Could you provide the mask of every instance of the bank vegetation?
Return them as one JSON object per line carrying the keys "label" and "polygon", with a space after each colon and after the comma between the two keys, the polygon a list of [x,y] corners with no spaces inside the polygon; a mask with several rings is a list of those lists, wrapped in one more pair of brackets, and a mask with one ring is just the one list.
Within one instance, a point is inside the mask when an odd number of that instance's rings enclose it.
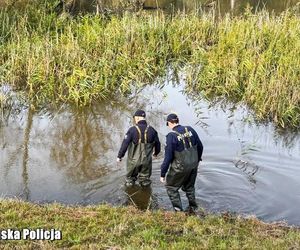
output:
{"label": "bank vegetation", "polygon": [[300,21],[297,13],[289,11],[277,16],[267,12],[253,13],[249,11],[238,17],[227,16],[219,18],[210,13],[178,13],[174,15],[167,15],[161,12],[126,12],[116,15],[101,14],[71,16],[67,13],[58,14],[52,10],[54,3],[33,1],[22,11],[15,8],[1,8],[0,13],[0,83],[9,83],[14,89],[25,91],[28,99],[37,104],[56,102],[72,103],[78,105],[88,105],[99,99],[109,98],[117,93],[128,93],[132,85],[140,85],[152,83],[157,77],[164,76],[170,68],[182,73],[186,77],[187,87],[208,98],[222,97],[248,105],[261,120],[272,120],[279,127],[300,128]]}
{"label": "bank vegetation", "polygon": [[14,229],[21,230],[26,228],[31,230],[40,229],[48,230],[53,229],[61,231],[62,239],[53,241],[41,240],[18,240],[0,241],[1,248],[11,249],[11,247],[18,248],[51,249],[55,248],[94,249],[300,249],[300,233],[299,229],[278,224],[270,224],[264,223],[254,218],[245,218],[237,217],[226,214],[222,215],[188,216],[182,213],[176,213],[159,210],[152,212],[148,211],[144,212],[131,207],[111,207],[107,205],[90,206],[86,207],[74,206],[66,207],[58,204],[40,205],[14,200],[0,200],[0,230]]}

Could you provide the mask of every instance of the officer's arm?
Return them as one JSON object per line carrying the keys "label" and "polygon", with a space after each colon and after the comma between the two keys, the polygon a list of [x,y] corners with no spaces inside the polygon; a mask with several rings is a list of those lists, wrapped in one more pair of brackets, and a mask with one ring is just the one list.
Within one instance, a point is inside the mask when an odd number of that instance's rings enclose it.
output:
{"label": "officer's arm", "polygon": [[202,161],[203,145],[201,141],[198,136],[197,134],[198,141],[197,139],[198,142],[197,143],[198,159],[200,161]]}
{"label": "officer's arm", "polygon": [[198,161],[202,161],[203,145],[200,139],[199,138],[199,137],[196,131],[194,129],[193,131],[196,141],[197,145],[198,157]]}
{"label": "officer's arm", "polygon": [[120,149],[118,153],[118,157],[119,159],[123,158],[131,141],[132,141],[132,134],[131,127],[127,132],[125,136]]}
{"label": "officer's arm", "polygon": [[173,160],[174,154],[174,148],[172,141],[172,136],[170,132],[167,136],[166,141],[165,153],[165,157],[163,162],[161,166],[161,177],[165,177],[166,174],[169,168],[169,166]]}
{"label": "officer's arm", "polygon": [[160,153],[161,149],[161,143],[160,143],[158,135],[156,131],[155,132],[154,147],[154,155],[156,156]]}
{"label": "officer's arm", "polygon": [[193,128],[189,127],[191,130],[195,139],[197,147],[198,155],[198,161],[202,161],[203,145],[197,133]]}

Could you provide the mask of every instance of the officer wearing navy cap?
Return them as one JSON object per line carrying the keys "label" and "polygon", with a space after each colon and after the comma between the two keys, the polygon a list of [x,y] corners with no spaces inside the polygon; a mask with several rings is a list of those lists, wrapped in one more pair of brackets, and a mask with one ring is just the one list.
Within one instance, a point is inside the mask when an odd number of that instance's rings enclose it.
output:
{"label": "officer wearing navy cap", "polygon": [[117,161],[121,161],[125,154],[128,148],[127,167],[126,182],[126,186],[130,186],[134,185],[136,180],[138,180],[141,186],[149,186],[151,183],[150,177],[152,172],[152,155],[156,157],[160,152],[161,147],[157,132],[154,128],[148,125],[146,121],[146,115],[145,111],[141,110],[137,110],[133,116],[135,125],[128,129],[119,151]]}
{"label": "officer wearing navy cap", "polygon": [[165,157],[161,167],[161,182],[165,183],[168,195],[175,211],[183,211],[179,190],[180,188],[185,192],[189,202],[188,211],[194,211],[197,207],[195,196],[195,182],[199,163],[202,159],[203,147],[202,143],[197,133],[192,127],[179,125],[179,119],[177,115],[172,113],[167,116],[167,121],[166,125],[172,130],[166,137]]}

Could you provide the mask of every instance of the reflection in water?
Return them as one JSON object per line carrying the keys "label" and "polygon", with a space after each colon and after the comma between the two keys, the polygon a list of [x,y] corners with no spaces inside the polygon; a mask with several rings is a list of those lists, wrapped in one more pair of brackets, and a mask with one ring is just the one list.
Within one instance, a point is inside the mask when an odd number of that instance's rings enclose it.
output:
{"label": "reflection in water", "polygon": [[248,180],[252,185],[255,189],[257,182],[256,178],[255,180],[255,175],[258,171],[259,170],[259,166],[255,164],[251,158],[251,153],[254,153],[260,150],[259,149],[256,145],[257,145],[257,142],[249,143],[246,141],[239,139],[241,138],[238,134],[238,130],[235,125],[232,121],[229,125],[229,127],[233,126],[237,137],[240,144],[240,151],[237,157],[239,159],[234,162],[235,167],[236,167],[246,174]]}
{"label": "reflection in water", "polygon": [[143,210],[147,210],[156,208],[157,204],[155,202],[155,197],[152,193],[152,189],[151,186],[143,187],[138,186],[140,185],[136,185],[129,187],[125,187],[125,193],[127,197],[126,205],[132,205],[139,209]]}
{"label": "reflection in water", "polygon": [[255,185],[258,182],[255,179],[254,175],[258,172],[259,168],[255,163],[253,163],[246,161],[240,159],[234,163],[236,167],[242,171],[246,174],[248,179],[251,184],[255,184],[252,186],[255,188]]}
{"label": "reflection in water", "polygon": [[26,127],[24,133],[23,155],[23,159],[22,164],[23,169],[22,176],[24,185],[24,189],[22,195],[21,193],[21,197],[27,200],[29,199],[30,191],[28,185],[29,179],[28,174],[28,170],[29,150],[29,145],[30,135],[32,127],[33,119],[33,112],[32,108],[29,108],[28,113]]}
{"label": "reflection in water", "polygon": [[121,116],[122,111],[109,106],[100,105],[96,106],[92,106],[85,110],[78,112],[66,114],[58,118],[53,122],[53,126],[60,128],[55,130],[51,142],[51,157],[61,169],[66,169],[66,172],[73,182],[78,183],[84,183],[89,180],[95,180],[105,175],[114,168],[115,162],[114,152],[118,146],[115,142],[120,140],[123,133],[123,126]]}
{"label": "reflection in water", "polygon": [[[68,122],[65,126],[63,120],[57,120],[55,125],[61,128],[54,132],[51,150],[51,158],[57,163],[60,168],[67,168],[67,173],[76,183],[85,182],[86,180],[98,178],[102,176],[107,172],[107,168],[104,166],[101,168],[98,167],[97,160],[101,151],[103,155],[106,155],[107,149],[111,146],[109,142],[101,139],[103,133],[101,125],[98,125],[96,120],[87,113],[78,113],[71,117],[67,118]],[[96,143],[101,140],[100,147]],[[107,158],[102,160],[107,164]],[[70,166],[69,163],[73,163]]]}
{"label": "reflection in water", "polygon": [[[292,149],[296,147],[297,147],[297,140],[299,136],[299,132],[297,131],[288,131],[278,128],[280,129],[276,129],[274,135],[274,141],[276,144],[281,143],[285,148]],[[300,144],[298,144],[298,147],[300,151]]]}

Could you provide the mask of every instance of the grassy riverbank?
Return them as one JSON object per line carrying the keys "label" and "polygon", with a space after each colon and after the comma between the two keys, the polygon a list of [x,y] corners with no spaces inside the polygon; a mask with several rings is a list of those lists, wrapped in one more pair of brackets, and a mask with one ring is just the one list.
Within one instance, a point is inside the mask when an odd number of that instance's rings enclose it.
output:
{"label": "grassy riverbank", "polygon": [[86,207],[65,207],[57,204],[47,205],[39,205],[13,200],[0,200],[0,230],[11,228],[18,229],[28,228],[33,229],[41,228],[46,229],[54,228],[62,231],[62,240],[50,241],[31,241],[27,240],[17,241],[6,241],[0,240],[0,244],[9,247],[13,246],[41,248],[50,247],[64,247],[108,249],[215,249],[298,249],[300,245],[300,231],[294,228],[289,228],[278,225],[265,224],[253,218],[245,219],[226,216],[215,216],[209,215],[202,219],[195,216],[187,216],[183,214],[163,211],[143,212],[130,207],[112,207],[105,205]]}
{"label": "grassy riverbank", "polygon": [[98,99],[108,98],[117,92],[126,93],[132,84],[149,84],[158,76],[163,76],[170,65],[185,72],[190,88],[210,98],[218,96],[226,97],[234,101],[240,101],[250,106],[260,119],[272,120],[279,126],[296,128],[300,126],[300,56],[300,18],[296,14],[286,13],[280,16],[273,16],[265,12],[254,14],[248,13],[240,17],[225,17],[219,20],[208,14],[178,14],[171,17],[160,13],[154,14],[140,13],[125,13],[121,16],[97,16],[71,17],[66,14],[58,16],[42,4],[31,4],[25,11],[21,12],[14,9],[0,11],[0,82],[8,82],[18,89],[26,90],[29,99],[39,103],[60,102],[67,102],[79,105],[87,105]]}

